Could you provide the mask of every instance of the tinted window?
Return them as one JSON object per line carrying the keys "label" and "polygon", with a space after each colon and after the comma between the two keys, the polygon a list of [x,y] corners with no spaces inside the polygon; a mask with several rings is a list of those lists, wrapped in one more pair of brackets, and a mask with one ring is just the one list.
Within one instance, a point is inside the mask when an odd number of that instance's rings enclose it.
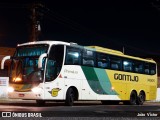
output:
{"label": "tinted window", "polygon": [[121,70],[121,59],[117,57],[111,57],[110,60],[110,65],[111,69],[117,70]]}
{"label": "tinted window", "polygon": [[97,66],[100,68],[109,68],[109,63],[108,56],[105,54],[101,53],[97,53]]}
{"label": "tinted window", "polygon": [[95,52],[93,51],[87,50],[85,48],[83,52],[82,65],[87,66],[95,66]]}
{"label": "tinted window", "polygon": [[154,64],[150,64],[150,74],[152,75],[156,74],[156,65]]}
{"label": "tinted window", "polygon": [[47,53],[48,47],[48,45],[29,45],[27,46],[22,46],[21,48],[21,46],[17,48],[15,56],[16,58],[18,56],[19,57],[34,56],[39,56],[44,53]]}
{"label": "tinted window", "polygon": [[143,73],[143,62],[136,61],[135,60],[133,64],[134,72],[139,73]]}
{"label": "tinted window", "polygon": [[68,47],[67,45],[66,54],[65,64],[68,65],[80,65],[81,63],[81,53],[79,49],[78,48]]}
{"label": "tinted window", "polygon": [[60,45],[55,45],[53,46],[52,46],[50,51],[49,53],[49,57],[47,63],[46,72],[45,76],[46,74],[46,81],[51,81],[53,80],[58,76],[62,66],[64,53],[64,46]]}
{"label": "tinted window", "polygon": [[123,63],[123,70],[126,71],[132,71],[132,62],[128,60],[124,60]]}
{"label": "tinted window", "polygon": [[145,74],[149,74],[150,68],[149,67],[149,63],[145,63],[144,68],[144,72]]}

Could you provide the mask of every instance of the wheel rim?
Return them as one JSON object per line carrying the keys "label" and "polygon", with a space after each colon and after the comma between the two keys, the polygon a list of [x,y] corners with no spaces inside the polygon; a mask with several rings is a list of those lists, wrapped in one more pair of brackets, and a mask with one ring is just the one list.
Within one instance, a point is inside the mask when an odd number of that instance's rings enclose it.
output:
{"label": "wheel rim", "polygon": [[139,98],[140,105],[141,103],[142,105],[145,100],[145,97],[143,93],[140,93]]}
{"label": "wheel rim", "polygon": [[144,100],[144,99],[143,95],[140,95],[139,97],[141,102],[145,101]]}
{"label": "wheel rim", "polygon": [[73,91],[70,95],[70,103],[73,104],[74,100],[74,96]]}

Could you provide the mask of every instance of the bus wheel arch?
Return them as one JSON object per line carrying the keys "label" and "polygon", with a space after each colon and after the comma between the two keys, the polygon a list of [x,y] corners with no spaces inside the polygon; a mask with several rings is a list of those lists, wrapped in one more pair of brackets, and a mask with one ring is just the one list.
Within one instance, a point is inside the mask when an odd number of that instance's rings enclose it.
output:
{"label": "bus wheel arch", "polygon": [[78,92],[78,91],[76,87],[72,86],[70,87],[69,87],[66,93],[65,104],[68,106],[72,106],[74,103],[74,101],[78,100],[78,95],[79,97]]}
{"label": "bus wheel arch", "polygon": [[129,103],[132,105],[136,105],[137,103],[137,94],[136,90],[132,90],[130,94],[130,98]]}
{"label": "bus wheel arch", "polygon": [[143,105],[143,104],[146,99],[146,95],[144,91],[142,89],[139,93],[139,95],[137,97],[137,104],[139,105]]}

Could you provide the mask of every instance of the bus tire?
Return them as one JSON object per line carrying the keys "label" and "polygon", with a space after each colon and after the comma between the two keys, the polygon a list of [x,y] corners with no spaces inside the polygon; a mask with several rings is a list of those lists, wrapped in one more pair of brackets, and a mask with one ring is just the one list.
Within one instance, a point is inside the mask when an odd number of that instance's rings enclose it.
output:
{"label": "bus tire", "polygon": [[75,96],[74,90],[71,88],[70,88],[67,90],[65,104],[68,106],[73,106],[74,102]]}
{"label": "bus tire", "polygon": [[141,91],[138,96],[137,99],[137,104],[139,105],[143,105],[143,104],[145,100],[145,93],[142,91]]}
{"label": "bus tire", "polygon": [[38,106],[44,106],[45,104],[45,100],[36,100],[37,107]]}
{"label": "bus tire", "polygon": [[137,95],[135,91],[132,91],[130,95],[130,97],[129,104],[132,105],[136,105],[137,101]]}

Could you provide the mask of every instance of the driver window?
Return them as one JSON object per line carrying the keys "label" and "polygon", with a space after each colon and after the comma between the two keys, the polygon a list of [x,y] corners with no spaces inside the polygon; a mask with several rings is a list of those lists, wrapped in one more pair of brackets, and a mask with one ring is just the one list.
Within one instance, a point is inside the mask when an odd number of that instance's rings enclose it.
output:
{"label": "driver window", "polygon": [[53,60],[48,60],[47,64],[46,73],[46,81],[51,81],[55,79],[57,75],[57,67],[55,66],[57,66],[55,61]]}
{"label": "driver window", "polygon": [[57,77],[61,69],[63,60],[64,50],[64,46],[62,45],[54,45],[50,48],[52,49],[50,50],[48,59],[46,69],[46,75],[45,73],[46,78],[45,76],[46,80],[45,80],[46,82],[53,81]]}

